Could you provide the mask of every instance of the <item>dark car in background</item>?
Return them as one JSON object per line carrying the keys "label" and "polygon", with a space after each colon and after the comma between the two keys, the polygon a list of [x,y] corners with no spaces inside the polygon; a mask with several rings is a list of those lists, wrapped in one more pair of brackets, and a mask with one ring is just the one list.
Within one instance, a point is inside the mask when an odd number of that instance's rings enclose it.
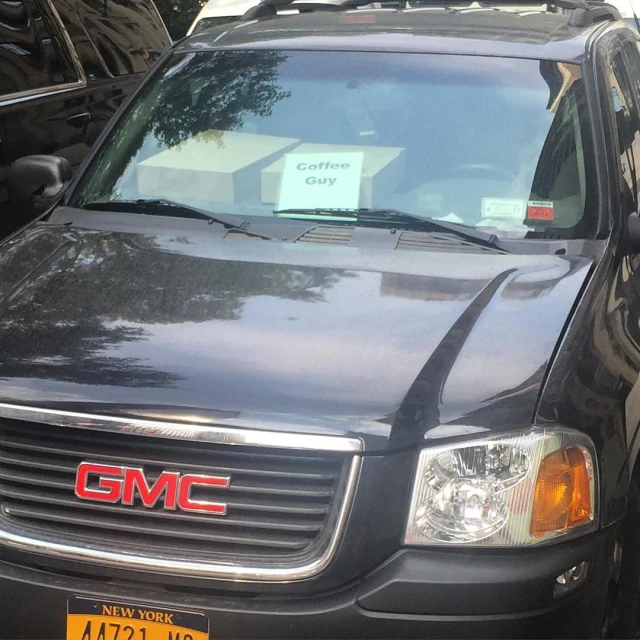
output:
{"label": "dark car in background", "polygon": [[170,46],[170,39],[164,24],[152,0],[27,0],[0,0],[0,236],[4,236],[29,218],[29,211],[8,202],[6,180],[10,163],[25,154],[54,154],[66,158],[73,169],[77,167],[104,126],[150,65]]}

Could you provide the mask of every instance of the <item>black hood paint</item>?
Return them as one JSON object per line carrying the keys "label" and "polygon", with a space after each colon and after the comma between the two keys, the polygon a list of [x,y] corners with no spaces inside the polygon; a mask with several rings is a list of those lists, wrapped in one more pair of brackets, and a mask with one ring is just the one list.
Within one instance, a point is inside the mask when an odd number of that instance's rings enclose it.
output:
{"label": "black hood paint", "polygon": [[570,310],[590,271],[589,259],[559,256],[391,251],[209,238],[205,236],[143,235],[82,230],[41,224],[5,244],[0,260],[0,401],[38,406],[177,420],[210,420],[220,424],[361,436],[369,450],[412,445],[425,438],[459,434],[452,425],[465,425],[463,432],[526,427],[531,422],[543,377]]}

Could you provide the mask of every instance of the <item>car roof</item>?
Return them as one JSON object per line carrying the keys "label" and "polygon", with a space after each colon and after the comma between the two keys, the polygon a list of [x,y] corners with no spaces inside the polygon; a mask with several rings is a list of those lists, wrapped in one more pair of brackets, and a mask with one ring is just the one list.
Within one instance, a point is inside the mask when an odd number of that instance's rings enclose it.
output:
{"label": "car roof", "polygon": [[[613,24],[612,22],[597,23],[588,27],[573,27],[568,24],[570,14],[533,11],[514,12],[495,9],[471,10],[426,7],[400,10],[394,9],[356,9],[351,11],[329,12],[321,11],[242,22],[215,28],[187,38],[176,47],[178,52],[212,49],[343,50],[391,52],[419,52],[516,57],[555,60],[567,62],[580,62],[585,54],[589,38],[597,31]],[[626,25],[621,21],[614,24],[627,30]]]}

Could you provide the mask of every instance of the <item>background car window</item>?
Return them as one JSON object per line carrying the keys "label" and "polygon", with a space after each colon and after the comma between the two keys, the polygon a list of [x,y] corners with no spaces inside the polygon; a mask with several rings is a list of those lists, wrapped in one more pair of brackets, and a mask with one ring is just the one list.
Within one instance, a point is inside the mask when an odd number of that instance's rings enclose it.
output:
{"label": "background car window", "polygon": [[103,60],[83,23],[78,11],[79,3],[75,0],[56,0],[56,8],[67,32],[80,59],[85,75],[90,79],[99,79],[108,78],[110,75],[108,68]]}
{"label": "background car window", "polygon": [[71,53],[64,39],[58,23],[48,11],[34,17],[34,25],[36,33],[46,57],[50,73],[52,84],[61,84],[79,81],[78,75],[72,59]]}
{"label": "background car window", "polygon": [[[621,51],[614,58],[610,75],[611,91],[615,118],[623,180],[621,187],[623,205],[628,213],[638,210],[638,185],[637,162],[640,157],[640,117],[637,98],[640,94],[640,90],[635,92],[627,72],[625,58]],[[633,54],[635,46],[625,52]]]}
{"label": "background car window", "polygon": [[34,17],[30,14],[22,0],[0,0],[0,96],[23,92],[49,86],[53,83],[49,73],[46,56],[34,28]]}
{"label": "background car window", "polygon": [[[81,28],[75,30],[75,38],[79,40],[88,58],[92,60],[92,69],[84,68],[88,75],[95,75],[106,72],[112,76],[119,76],[136,73],[143,73],[170,45],[169,39],[163,24],[151,0],[84,0],[77,3]],[[89,51],[91,45],[94,52]]]}

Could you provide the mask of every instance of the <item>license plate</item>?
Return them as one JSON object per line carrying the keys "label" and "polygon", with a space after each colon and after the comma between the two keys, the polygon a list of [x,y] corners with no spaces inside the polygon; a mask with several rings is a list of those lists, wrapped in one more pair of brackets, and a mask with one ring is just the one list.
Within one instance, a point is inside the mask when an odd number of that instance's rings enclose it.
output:
{"label": "license plate", "polygon": [[69,599],[67,610],[67,631],[66,640],[209,640],[209,618],[203,613],[151,607],[147,605],[141,605],[101,600],[96,600],[74,596]]}

